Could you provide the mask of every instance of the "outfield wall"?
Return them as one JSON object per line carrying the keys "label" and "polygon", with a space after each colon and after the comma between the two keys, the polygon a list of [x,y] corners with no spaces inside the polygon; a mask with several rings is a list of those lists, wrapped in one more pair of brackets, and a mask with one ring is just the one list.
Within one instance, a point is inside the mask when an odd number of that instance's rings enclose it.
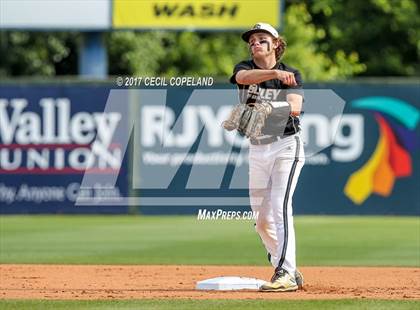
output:
{"label": "outfield wall", "polygon": [[[0,157],[0,198],[1,212],[6,213],[126,213],[128,208],[108,206],[92,207],[75,206],[75,201],[80,190],[80,186],[86,167],[90,167],[91,174],[106,175],[116,169],[121,169],[121,176],[114,190],[120,195],[126,195],[128,187],[127,178],[127,161],[119,145],[110,145],[107,152],[91,152],[91,145],[98,130],[110,135],[114,134],[103,129],[103,122],[110,116],[103,112],[109,92],[109,87],[86,85],[14,85],[0,87],[0,132],[1,136]],[[99,183],[92,190],[91,195],[110,195],[100,188],[104,185]],[[122,162],[120,166],[108,160],[109,156]]]}
{"label": "outfield wall", "polygon": [[[163,152],[159,136],[152,129],[160,124],[153,112],[160,103],[153,100],[140,100],[135,96],[128,96],[120,102],[121,112],[103,110],[114,85],[73,84],[45,85],[25,84],[0,86],[0,213],[117,213],[138,212],[137,205],[141,204],[140,211],[145,214],[196,213],[200,205],[200,197],[218,197],[220,203],[206,208],[247,209],[246,204],[225,206],[222,202],[235,195],[246,199],[247,169],[246,150],[238,148],[219,127],[218,122],[233,102],[221,102],[217,100],[201,100],[190,109],[182,109],[192,94],[192,88],[172,88],[167,93],[166,108],[175,119],[190,120],[181,123],[171,145]],[[303,116],[307,143],[322,146],[316,154],[307,158],[294,198],[294,214],[383,214],[420,215],[419,174],[419,130],[420,88],[414,84],[353,84],[310,84],[305,87],[309,90],[331,89],[345,101],[344,114],[338,118],[329,118],[310,108],[311,96],[306,97],[307,112]],[[93,198],[122,197],[115,205],[74,205],[86,166],[98,181],[90,190],[83,190],[83,195]],[[112,140],[115,135],[137,132],[130,125],[131,119],[138,120],[139,133],[131,135],[131,144],[127,147]],[[180,156],[186,152],[200,153],[200,158],[193,170],[191,165],[177,166]],[[219,159],[232,152],[241,160],[234,165]],[[109,175],[118,174],[116,186],[106,189]],[[158,180],[169,177],[162,189],[145,180]],[[95,138],[106,148],[92,149]],[[231,89],[230,85],[215,85],[212,89]],[[208,179],[217,180],[221,170],[223,174],[219,183],[215,182],[209,185]],[[160,205],[155,198],[178,202],[171,206],[163,200]],[[180,197],[195,198],[182,205]],[[191,180],[200,185],[191,188]],[[123,206],[127,200],[131,206]]]}

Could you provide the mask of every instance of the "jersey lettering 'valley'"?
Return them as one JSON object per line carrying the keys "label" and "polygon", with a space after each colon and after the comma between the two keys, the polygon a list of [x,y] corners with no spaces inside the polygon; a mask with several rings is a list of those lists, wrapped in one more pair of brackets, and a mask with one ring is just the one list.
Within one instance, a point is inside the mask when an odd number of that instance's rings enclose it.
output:
{"label": "jersey lettering 'valley'", "polygon": [[282,90],[278,89],[260,89],[258,85],[256,84],[253,84],[249,85],[248,93],[247,95],[249,99],[251,99],[259,101],[274,101],[279,100],[280,97],[279,97]]}

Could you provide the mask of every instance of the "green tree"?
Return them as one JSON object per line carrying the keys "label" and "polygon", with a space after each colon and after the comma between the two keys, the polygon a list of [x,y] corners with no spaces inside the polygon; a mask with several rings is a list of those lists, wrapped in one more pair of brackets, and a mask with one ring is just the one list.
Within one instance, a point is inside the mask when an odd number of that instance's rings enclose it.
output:
{"label": "green tree", "polygon": [[366,64],[366,69],[361,75],[376,76],[398,75],[403,76],[420,76],[420,25],[419,2],[415,0],[354,0],[350,1],[336,0],[304,0],[308,6],[315,26],[324,29],[325,35],[317,39],[321,51],[332,57],[339,51],[346,53],[357,52],[361,63]]}
{"label": "green tree", "polygon": [[[400,75],[405,76],[420,76],[420,28],[419,5],[417,0],[354,0],[350,1],[338,0],[287,0],[284,18],[284,35],[289,44],[283,61],[302,70],[305,80],[327,81],[350,78],[357,75],[376,76]],[[109,75],[174,75],[215,76],[225,80],[230,74],[235,63],[249,56],[246,44],[240,39],[240,32],[195,32],[147,31],[143,32],[127,31],[108,32],[105,37],[108,50]],[[81,35],[73,32],[54,33],[46,32],[0,31],[0,77],[9,76],[40,76],[73,75],[77,74],[77,54]]]}
{"label": "green tree", "polygon": [[288,6],[285,16],[285,20],[284,35],[288,44],[284,58],[285,62],[300,69],[305,80],[309,80],[313,81],[322,80],[326,81],[331,80],[344,79],[352,76],[364,71],[365,67],[359,60],[357,52],[350,50],[347,53],[341,49],[336,50],[331,56],[321,50],[317,41],[321,39],[325,36],[324,30],[315,26],[305,4],[294,4]]}
{"label": "green tree", "polygon": [[204,33],[182,32],[177,34],[176,38],[172,43],[164,60],[161,73],[169,75],[181,75],[210,76],[218,76],[225,77],[231,73],[233,67],[237,61],[247,56],[247,51],[238,34],[228,33]]}
{"label": "green tree", "polygon": [[77,66],[76,51],[79,39],[79,35],[75,33],[60,33],[38,32],[15,31],[9,32],[0,32],[0,71],[0,77],[9,76],[54,76],[58,74],[77,74]]}
{"label": "green tree", "polygon": [[[146,75],[155,74],[171,76],[177,75],[208,76],[216,76],[225,81],[231,73],[234,66],[239,61],[250,57],[247,46],[240,37],[241,32],[219,33],[221,32],[204,33],[184,31],[175,33],[169,32],[150,32],[144,33],[122,32],[111,33],[108,42],[110,57],[110,74],[127,74]],[[301,70],[305,80],[330,80],[345,79],[363,71],[366,67],[359,62],[357,53],[353,51],[347,54],[342,50],[338,50],[331,58],[326,52],[321,52],[317,40],[326,34],[321,30],[315,27],[305,4],[293,4],[288,7],[285,16],[285,30],[284,34],[289,44],[284,61]]]}
{"label": "green tree", "polygon": [[119,31],[109,33],[106,38],[106,43],[108,51],[109,74],[114,75],[119,75],[123,74],[130,75],[154,75],[159,72],[162,60],[166,57],[167,50],[165,46],[167,41],[171,40],[174,34],[169,32],[159,31],[138,32],[130,31]]}

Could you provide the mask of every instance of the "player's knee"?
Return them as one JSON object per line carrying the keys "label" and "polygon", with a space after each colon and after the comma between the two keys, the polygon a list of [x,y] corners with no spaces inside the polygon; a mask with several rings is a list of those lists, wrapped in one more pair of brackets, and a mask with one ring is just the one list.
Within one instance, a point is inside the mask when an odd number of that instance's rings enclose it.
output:
{"label": "player's knee", "polygon": [[270,223],[267,219],[263,218],[258,218],[255,225],[255,230],[260,234],[266,233],[269,229],[270,225]]}
{"label": "player's knee", "polygon": [[266,198],[267,200],[267,196],[268,192],[267,189],[250,189],[249,194],[250,198],[250,202],[253,207],[256,208],[263,206],[263,203]]}

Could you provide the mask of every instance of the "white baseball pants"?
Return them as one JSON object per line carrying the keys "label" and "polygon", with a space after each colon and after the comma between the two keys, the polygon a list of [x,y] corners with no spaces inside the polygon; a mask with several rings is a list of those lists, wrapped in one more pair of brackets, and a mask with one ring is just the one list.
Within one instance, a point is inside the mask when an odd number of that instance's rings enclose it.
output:
{"label": "white baseball pants", "polygon": [[250,145],[249,158],[249,191],[251,207],[254,212],[259,212],[255,227],[268,253],[271,253],[271,262],[274,267],[283,267],[289,274],[294,275],[296,268],[296,257],[295,234],[293,220],[292,198],[300,173],[305,161],[303,145],[301,138],[299,134],[295,134],[266,145]]}

